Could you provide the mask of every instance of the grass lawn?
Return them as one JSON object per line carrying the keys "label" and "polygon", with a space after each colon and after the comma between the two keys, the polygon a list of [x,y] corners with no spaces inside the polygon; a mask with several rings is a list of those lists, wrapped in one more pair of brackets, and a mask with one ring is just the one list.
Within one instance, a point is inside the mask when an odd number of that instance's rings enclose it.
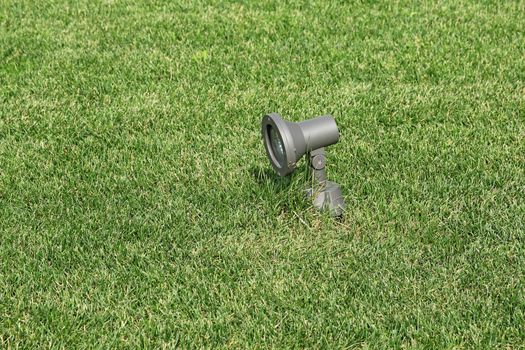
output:
{"label": "grass lawn", "polygon": [[[525,1],[271,1],[125,1],[1,0],[0,5],[0,348],[135,348],[139,347],[302,348],[519,348],[525,346]],[[275,176],[264,152],[259,129],[262,114],[275,111],[294,122],[330,112],[336,119],[342,134],[339,143],[328,148],[328,176],[342,186],[348,206],[340,222],[312,209],[301,193],[306,181],[304,159],[290,178]]]}

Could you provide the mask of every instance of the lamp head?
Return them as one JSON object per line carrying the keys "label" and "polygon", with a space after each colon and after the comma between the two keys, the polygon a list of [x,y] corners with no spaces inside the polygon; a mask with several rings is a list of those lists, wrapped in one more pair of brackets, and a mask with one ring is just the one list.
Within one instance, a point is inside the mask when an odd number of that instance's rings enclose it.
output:
{"label": "lamp head", "polygon": [[269,113],[262,118],[261,129],[264,144],[268,158],[273,168],[280,176],[284,176],[294,171],[297,161],[306,153],[336,143],[339,138],[339,132],[337,126],[333,117],[328,115],[319,117],[301,122],[290,122],[282,119],[280,115],[276,113]]}

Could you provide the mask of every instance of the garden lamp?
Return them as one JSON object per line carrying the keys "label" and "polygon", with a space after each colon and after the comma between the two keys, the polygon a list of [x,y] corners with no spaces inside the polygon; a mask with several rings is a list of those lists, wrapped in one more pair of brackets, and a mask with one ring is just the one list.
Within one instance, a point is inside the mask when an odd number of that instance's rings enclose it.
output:
{"label": "garden lamp", "polygon": [[325,210],[329,210],[332,215],[341,216],[344,209],[344,200],[340,186],[336,182],[328,181],[325,168],[326,162],[326,155],[324,147],[337,143],[340,135],[334,117],[327,115],[296,123],[284,120],[278,113],[269,113],[262,118],[261,131],[266,152],[272,166],[279,176],[285,176],[293,172],[299,159],[306,153],[310,178],[306,191],[308,196],[312,199],[314,207]]}

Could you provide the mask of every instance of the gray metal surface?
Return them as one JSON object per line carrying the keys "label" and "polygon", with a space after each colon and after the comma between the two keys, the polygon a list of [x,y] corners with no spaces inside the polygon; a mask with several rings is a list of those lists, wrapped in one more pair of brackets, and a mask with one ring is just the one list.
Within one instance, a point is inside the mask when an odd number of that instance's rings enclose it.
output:
{"label": "gray metal surface", "polygon": [[342,215],[344,208],[344,199],[339,185],[334,182],[327,181],[326,168],[326,155],[324,147],[337,143],[339,139],[339,133],[334,117],[327,115],[296,123],[284,120],[278,113],[271,113],[263,117],[261,125],[261,132],[266,152],[272,166],[281,177],[293,172],[299,159],[308,151],[308,170],[311,175],[307,190],[308,196],[312,198],[314,207],[324,210],[329,210],[332,215],[337,216]]}
{"label": "gray metal surface", "polygon": [[342,216],[345,207],[344,198],[340,187],[337,183],[327,180],[325,165],[326,163],[326,154],[324,148],[320,148],[315,150],[314,150],[308,154],[308,167],[310,175],[310,180],[307,186],[306,192],[309,197],[312,198],[312,203],[314,207],[320,210],[328,210],[332,216]]}
{"label": "gray metal surface", "polygon": [[313,150],[331,145],[337,143],[339,136],[339,132],[335,121],[333,117],[329,115],[323,116],[300,122],[298,124],[301,129],[305,141],[307,146],[307,150]]}
{"label": "gray metal surface", "polygon": [[[284,176],[292,172],[295,168],[297,161],[308,151],[331,145],[337,142],[339,138],[339,132],[335,121],[333,117],[328,115],[315,118],[297,123],[284,120],[278,113],[271,113],[264,116],[261,125],[261,131],[267,155],[270,160],[273,167],[280,176]],[[280,144],[273,135],[274,131],[278,133],[282,142],[284,156],[274,148]]]}
{"label": "gray metal surface", "polygon": [[340,186],[336,183],[331,181],[326,181],[326,185],[323,191],[315,191],[311,188],[306,190],[308,197],[312,198],[312,203],[314,207],[320,210],[328,210],[332,216],[339,217],[343,215],[345,209],[345,205],[344,200]]}

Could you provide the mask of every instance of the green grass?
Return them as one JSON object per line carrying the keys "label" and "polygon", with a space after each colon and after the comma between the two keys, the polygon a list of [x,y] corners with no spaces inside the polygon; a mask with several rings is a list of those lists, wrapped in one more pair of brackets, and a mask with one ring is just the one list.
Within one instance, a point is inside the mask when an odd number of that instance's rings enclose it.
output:
{"label": "green grass", "polygon": [[[200,1],[32,1],[6,0],[0,1],[0,348],[173,347],[267,348],[525,348],[525,1],[356,1],[339,3],[323,1],[208,2]],[[303,198],[304,160],[290,179],[273,175],[258,132],[262,114],[274,111],[296,121],[331,112],[342,131],[339,143],[328,148],[328,173],[343,188],[348,208],[341,222],[314,211]]]}

